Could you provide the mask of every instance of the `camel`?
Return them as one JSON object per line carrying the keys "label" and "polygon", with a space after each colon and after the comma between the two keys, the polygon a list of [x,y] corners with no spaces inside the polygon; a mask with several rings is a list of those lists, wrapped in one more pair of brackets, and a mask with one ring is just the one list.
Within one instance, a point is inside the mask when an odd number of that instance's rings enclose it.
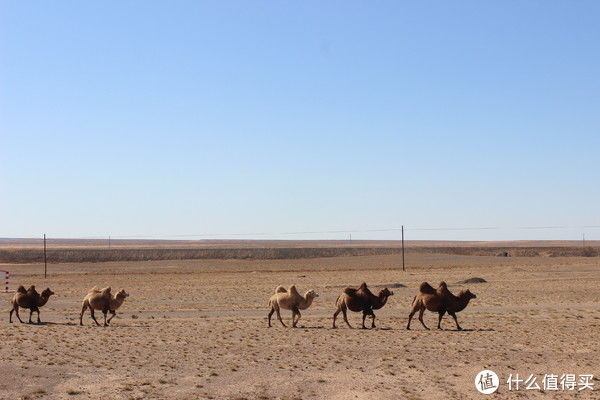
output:
{"label": "camel", "polygon": [[[114,297],[111,292],[111,287],[100,289],[93,287],[83,300],[82,308],[80,316],[80,325],[83,325],[82,319],[85,312],[89,307],[91,316],[97,326],[100,326],[94,315],[94,310],[101,310],[104,316],[104,326],[108,326],[110,322],[116,314],[116,310],[120,307],[129,295],[124,289],[120,290]],[[107,313],[110,312],[111,316],[107,319]]]}
{"label": "camel", "polygon": [[9,322],[12,323],[12,316],[14,312],[21,323],[23,323],[19,315],[19,307],[28,309],[30,310],[29,323],[32,324],[32,316],[33,312],[37,312],[37,323],[41,324],[39,308],[45,305],[49,299],[54,293],[48,288],[43,291],[41,295],[35,290],[35,286],[32,285],[27,291],[23,286],[19,286],[12,300],[12,308],[9,314]]}
{"label": "camel", "polygon": [[387,288],[380,291],[376,297],[368,288],[364,281],[357,289],[348,287],[344,289],[343,293],[339,296],[336,302],[337,309],[333,316],[333,328],[336,329],[336,318],[341,311],[344,319],[349,328],[352,328],[347,318],[347,310],[355,312],[363,312],[362,323],[362,329],[366,329],[365,324],[365,319],[367,315],[371,316],[372,320],[371,328],[375,328],[375,315],[372,310],[381,309],[386,303],[389,297],[394,293]]}
{"label": "camel", "polygon": [[280,313],[280,309],[292,310],[292,327],[295,328],[301,316],[300,311],[309,308],[315,298],[319,296],[314,290],[308,290],[304,296],[300,295],[295,285],[291,285],[287,291],[283,286],[279,286],[275,289],[275,293],[269,300],[269,305],[271,309],[268,315],[268,326],[271,327],[271,317],[275,311],[278,319],[284,327],[287,327],[282,320]]}
{"label": "camel", "polygon": [[437,312],[439,316],[438,321],[438,329],[442,330],[441,323],[443,317],[446,312],[453,317],[456,324],[457,330],[462,330],[457,320],[456,313],[461,311],[466,308],[470,300],[476,298],[476,295],[472,293],[468,289],[459,292],[457,297],[449,291],[445,282],[441,282],[437,290],[426,282],[424,282],[420,285],[419,292],[414,298],[412,304],[412,310],[409,315],[408,325],[406,329],[410,331],[410,325],[412,318],[417,311],[419,311],[419,320],[425,329],[430,329],[424,324],[423,315],[426,309],[433,312]]}

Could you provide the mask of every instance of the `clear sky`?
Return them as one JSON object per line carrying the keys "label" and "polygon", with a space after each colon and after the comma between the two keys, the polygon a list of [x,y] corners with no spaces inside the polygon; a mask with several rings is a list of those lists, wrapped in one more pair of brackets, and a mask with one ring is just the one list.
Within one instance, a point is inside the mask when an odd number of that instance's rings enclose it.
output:
{"label": "clear sky", "polygon": [[[0,2],[0,237],[60,236],[143,235],[154,236],[382,229],[400,227],[503,227],[487,231],[412,231],[408,239],[580,239],[583,231],[589,239],[600,239],[600,229],[579,226],[600,226],[600,2],[596,1],[272,1]],[[400,237],[396,232],[354,232],[353,238],[387,239]],[[345,233],[242,237],[345,238]],[[525,226],[571,226],[576,228],[537,230],[514,229]]]}

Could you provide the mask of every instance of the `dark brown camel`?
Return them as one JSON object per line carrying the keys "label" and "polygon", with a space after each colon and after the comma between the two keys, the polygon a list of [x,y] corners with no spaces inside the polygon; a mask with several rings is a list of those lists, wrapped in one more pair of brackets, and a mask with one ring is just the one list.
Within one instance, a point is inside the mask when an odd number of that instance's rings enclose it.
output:
{"label": "dark brown camel", "polygon": [[48,288],[43,291],[41,295],[35,290],[35,286],[31,286],[27,291],[23,286],[19,286],[12,300],[12,308],[9,314],[9,322],[12,323],[12,316],[14,312],[21,323],[23,323],[19,315],[19,307],[30,310],[29,323],[32,323],[32,316],[33,312],[37,312],[37,324],[41,323],[39,308],[45,305],[50,297],[54,293]]}
{"label": "dark brown camel", "polygon": [[441,320],[446,312],[454,318],[458,330],[462,330],[457,320],[456,313],[461,311],[466,308],[470,300],[476,298],[476,295],[470,292],[470,290],[462,291],[456,296],[449,291],[445,282],[441,282],[437,290],[424,281],[420,286],[419,293],[414,298],[412,304],[412,311],[410,312],[407,327],[409,331],[411,321],[415,313],[419,311],[419,320],[426,330],[430,329],[424,324],[423,317],[424,311],[427,310],[438,313],[438,329],[441,329]]}
{"label": "dark brown camel", "polygon": [[363,312],[362,324],[362,328],[366,330],[365,323],[365,319],[368,314],[372,319],[372,328],[375,328],[375,315],[372,311],[383,307],[393,292],[386,288],[380,291],[377,297],[368,289],[367,284],[363,282],[358,289],[348,287],[344,289],[343,293],[339,296],[336,302],[337,309],[333,316],[333,328],[336,328],[336,319],[339,313],[342,312],[344,320],[349,327],[352,328],[347,319],[347,310],[355,312]]}

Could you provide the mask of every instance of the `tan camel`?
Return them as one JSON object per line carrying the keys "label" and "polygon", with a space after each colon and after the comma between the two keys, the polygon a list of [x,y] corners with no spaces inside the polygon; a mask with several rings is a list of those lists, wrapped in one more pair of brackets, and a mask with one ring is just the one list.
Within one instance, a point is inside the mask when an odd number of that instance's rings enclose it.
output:
{"label": "tan camel", "polygon": [[457,320],[456,313],[461,311],[466,308],[470,300],[476,298],[476,295],[470,292],[470,290],[462,291],[456,296],[449,291],[445,282],[441,282],[437,290],[424,281],[420,286],[419,292],[414,298],[412,304],[412,310],[409,316],[408,324],[406,329],[409,330],[411,321],[415,313],[419,311],[419,320],[426,330],[430,329],[424,324],[423,315],[426,309],[433,312],[437,312],[439,316],[438,321],[438,329],[442,330],[441,323],[443,317],[446,312],[452,316],[456,324],[457,330],[462,330]]}
{"label": "tan camel", "polygon": [[271,327],[271,317],[275,311],[278,319],[285,328],[286,326],[282,319],[280,313],[280,309],[292,310],[292,327],[296,327],[301,315],[299,310],[304,310],[309,308],[315,298],[319,296],[314,290],[307,291],[304,296],[300,295],[294,284],[287,290],[282,286],[278,286],[275,290],[275,294],[270,298],[269,303],[271,309],[268,315],[268,326]]}
{"label": "tan camel", "polygon": [[343,293],[337,298],[336,305],[337,308],[333,316],[333,328],[336,329],[336,318],[341,311],[344,319],[349,328],[352,328],[347,318],[347,310],[355,312],[363,312],[362,323],[362,329],[366,329],[365,324],[365,319],[368,314],[372,319],[372,328],[375,328],[375,315],[372,310],[381,309],[386,303],[389,297],[394,293],[387,288],[380,291],[376,297],[368,288],[364,281],[357,289],[348,287],[344,289]]}
{"label": "tan camel", "polygon": [[45,305],[50,297],[54,293],[48,288],[43,291],[41,295],[35,290],[35,286],[32,285],[27,291],[23,286],[19,286],[11,302],[13,304],[9,314],[9,322],[12,323],[12,316],[14,312],[21,323],[23,323],[19,315],[19,307],[30,310],[29,323],[32,323],[32,316],[33,312],[37,312],[37,323],[41,324],[39,308]]}
{"label": "tan camel", "polygon": [[[100,289],[93,287],[83,300],[82,308],[80,316],[80,325],[83,325],[82,318],[86,310],[89,308],[90,310],[91,317],[98,326],[100,326],[94,315],[94,310],[101,310],[104,316],[104,326],[108,326],[110,322],[116,314],[116,310],[120,307],[129,295],[124,289],[120,290],[114,297],[111,292],[111,287]],[[107,313],[110,312],[111,316],[107,319]]]}

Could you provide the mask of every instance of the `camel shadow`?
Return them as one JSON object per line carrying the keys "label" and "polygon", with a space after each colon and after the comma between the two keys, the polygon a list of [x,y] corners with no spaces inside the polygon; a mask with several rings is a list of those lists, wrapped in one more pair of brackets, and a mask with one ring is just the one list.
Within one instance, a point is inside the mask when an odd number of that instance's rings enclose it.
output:
{"label": "camel shadow", "polygon": [[436,332],[482,332],[494,332],[497,330],[490,328],[483,328],[479,329],[460,329],[462,330],[454,329],[444,329],[440,330],[436,329],[432,329],[431,331]]}
{"label": "camel shadow", "polygon": [[380,328],[381,327],[371,328],[367,328],[357,327],[355,326],[351,328],[349,328],[345,326],[339,326],[335,328],[331,327],[327,329],[334,330],[340,330],[371,331],[400,331],[405,329],[397,328],[386,327]]}
{"label": "camel shadow", "polygon": [[[492,328],[481,328],[479,329],[462,329],[462,332],[491,332],[495,332],[496,330]],[[459,330],[455,330],[455,331],[460,332]]]}
{"label": "camel shadow", "polygon": [[291,329],[309,329],[318,330],[327,329],[323,326],[300,326]]}
{"label": "camel shadow", "polygon": [[71,322],[62,322],[64,323],[56,322],[42,322],[38,323],[33,323],[29,325],[42,326],[77,326],[78,324]]}
{"label": "camel shadow", "polygon": [[[115,326],[113,327],[118,327],[135,328],[143,328],[150,329],[151,327],[152,326],[142,325],[114,325]],[[113,325],[108,326],[111,327],[113,326]]]}

